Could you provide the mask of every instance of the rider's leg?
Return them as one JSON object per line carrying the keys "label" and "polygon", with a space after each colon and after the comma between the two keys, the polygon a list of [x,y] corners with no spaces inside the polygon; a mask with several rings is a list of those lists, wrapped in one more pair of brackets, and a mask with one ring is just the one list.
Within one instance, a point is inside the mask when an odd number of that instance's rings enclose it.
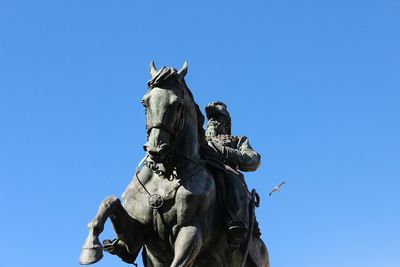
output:
{"label": "rider's leg", "polygon": [[196,257],[200,251],[202,245],[202,241],[201,232],[198,227],[192,226],[185,226],[180,229],[174,244],[174,258],[171,267],[187,267],[192,266]]}
{"label": "rider's leg", "polygon": [[239,246],[245,237],[248,227],[248,193],[246,185],[244,180],[244,176],[240,173],[236,172],[228,172],[227,180],[225,184],[226,188],[227,214],[228,238],[232,246]]}

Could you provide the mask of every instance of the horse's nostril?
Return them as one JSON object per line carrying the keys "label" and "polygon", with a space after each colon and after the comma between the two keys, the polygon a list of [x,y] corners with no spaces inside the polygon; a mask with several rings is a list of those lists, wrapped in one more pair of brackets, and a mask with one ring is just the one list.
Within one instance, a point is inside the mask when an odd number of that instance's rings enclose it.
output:
{"label": "horse's nostril", "polygon": [[146,152],[150,155],[156,155],[154,154],[158,151],[155,150],[157,149],[151,146],[147,143],[143,145],[143,148],[145,152]]}

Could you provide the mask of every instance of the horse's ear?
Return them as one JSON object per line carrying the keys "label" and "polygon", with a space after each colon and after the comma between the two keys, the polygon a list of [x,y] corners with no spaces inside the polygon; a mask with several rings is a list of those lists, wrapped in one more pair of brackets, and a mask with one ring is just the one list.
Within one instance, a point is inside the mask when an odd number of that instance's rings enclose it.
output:
{"label": "horse's ear", "polygon": [[151,78],[154,78],[158,72],[155,66],[154,61],[151,61],[150,64],[150,72]]}
{"label": "horse's ear", "polygon": [[184,78],[186,74],[188,69],[188,65],[187,61],[185,61],[182,67],[178,72],[178,75],[179,73],[181,79],[183,79]]}

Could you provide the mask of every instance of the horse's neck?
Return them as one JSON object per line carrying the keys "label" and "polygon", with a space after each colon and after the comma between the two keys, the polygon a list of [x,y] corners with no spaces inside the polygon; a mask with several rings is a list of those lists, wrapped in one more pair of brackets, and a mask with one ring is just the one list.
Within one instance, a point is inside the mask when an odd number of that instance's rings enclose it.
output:
{"label": "horse's neck", "polygon": [[198,135],[198,128],[197,113],[193,102],[186,100],[188,101],[185,106],[184,119],[184,124],[181,133],[178,138],[176,144],[177,148],[176,148],[180,156],[192,159],[198,159],[200,156],[200,149]]}

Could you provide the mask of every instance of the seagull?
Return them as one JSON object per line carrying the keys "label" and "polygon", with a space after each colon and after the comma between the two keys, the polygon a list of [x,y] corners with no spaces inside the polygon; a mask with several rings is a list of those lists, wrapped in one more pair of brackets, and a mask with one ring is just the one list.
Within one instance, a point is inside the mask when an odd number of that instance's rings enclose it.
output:
{"label": "seagull", "polygon": [[287,182],[285,181],[279,184],[279,185],[274,188],[273,189],[269,194],[269,196],[273,195],[271,194],[277,191],[280,191],[280,189],[283,185],[284,184]]}

